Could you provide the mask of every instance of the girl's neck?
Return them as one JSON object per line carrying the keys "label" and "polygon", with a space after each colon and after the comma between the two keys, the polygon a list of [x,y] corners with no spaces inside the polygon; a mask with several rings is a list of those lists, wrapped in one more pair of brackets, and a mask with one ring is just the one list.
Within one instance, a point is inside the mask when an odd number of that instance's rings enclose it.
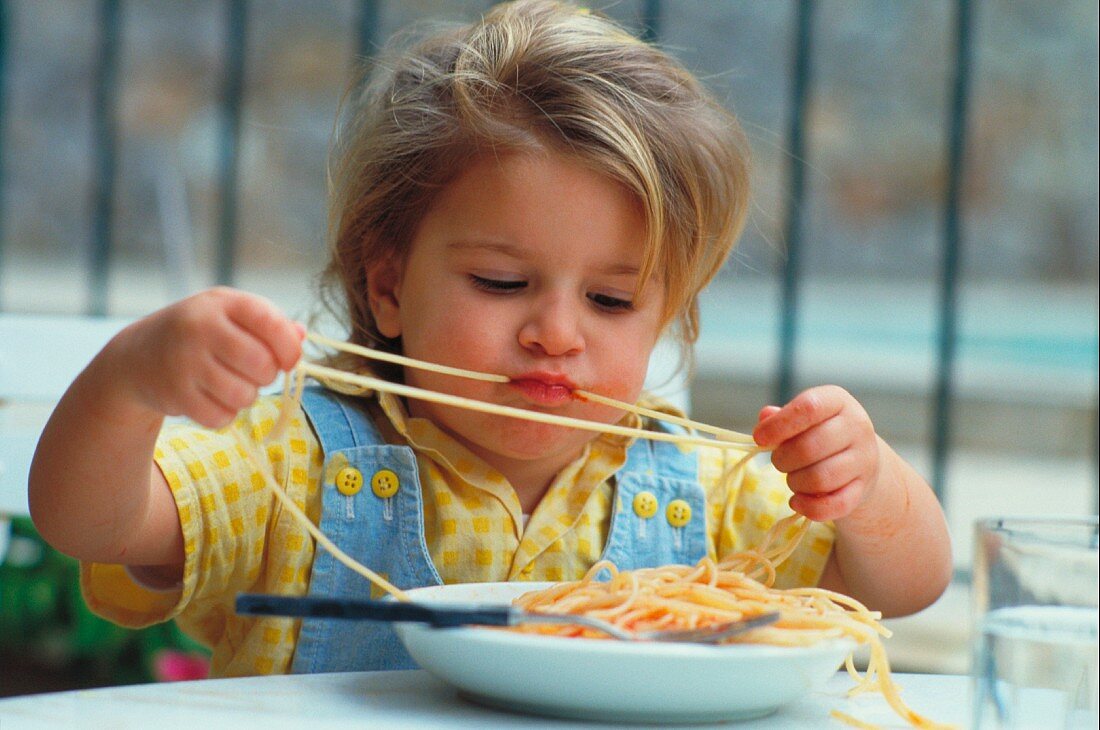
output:
{"label": "girl's neck", "polygon": [[516,493],[523,513],[531,514],[560,472],[580,457],[584,450],[584,446],[574,449],[567,449],[536,458],[517,458],[502,454],[479,445],[438,421],[434,421],[429,414],[422,411],[415,402],[405,401],[406,409],[410,416],[430,420],[438,428],[502,475]]}
{"label": "girl's neck", "polygon": [[511,459],[495,454],[487,454],[478,449],[467,444],[470,449],[503,476],[513,488],[519,500],[523,514],[532,514],[559,473],[569,464],[576,459],[579,454],[566,455],[556,459],[545,459],[531,460]]}

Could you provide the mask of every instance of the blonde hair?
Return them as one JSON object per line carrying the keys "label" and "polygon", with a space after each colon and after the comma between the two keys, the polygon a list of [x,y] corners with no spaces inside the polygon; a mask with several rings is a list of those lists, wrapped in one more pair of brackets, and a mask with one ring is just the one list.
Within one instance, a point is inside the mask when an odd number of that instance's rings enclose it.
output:
{"label": "blonde hair", "polygon": [[718,104],[691,74],[664,52],[635,38],[611,20],[564,3],[545,0],[522,0],[495,6],[478,22],[436,34],[392,58],[375,64],[376,76],[360,95],[334,148],[330,167],[332,258],[324,274],[330,308],[346,317],[353,343],[396,351],[401,343],[388,341],[377,331],[367,297],[367,270],[390,257],[404,260],[420,221],[440,191],[478,154],[550,150],[565,154],[623,184],[638,200],[646,225],[640,288],[652,279],[665,287],[664,325],[673,325],[686,355],[699,335],[698,294],[720,269],[742,229],[748,204],[748,148],[737,119]]}

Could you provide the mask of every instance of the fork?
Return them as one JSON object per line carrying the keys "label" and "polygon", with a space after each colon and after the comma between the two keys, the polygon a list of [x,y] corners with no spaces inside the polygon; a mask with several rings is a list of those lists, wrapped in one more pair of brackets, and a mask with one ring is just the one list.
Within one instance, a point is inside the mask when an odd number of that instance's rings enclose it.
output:
{"label": "fork", "polygon": [[744,619],[736,620],[694,629],[655,630],[634,632],[621,628],[601,619],[582,615],[566,614],[551,614],[523,612],[517,623],[541,623],[579,625],[600,631],[615,639],[626,641],[650,641],[676,643],[716,644],[723,640],[751,630],[774,623],[780,619],[779,612],[771,612]]}
{"label": "fork", "polygon": [[303,597],[260,594],[240,594],[236,602],[237,613],[245,615],[271,615],[299,617],[421,623],[440,628],[474,625],[509,626],[532,623],[579,625],[594,629],[617,640],[712,644],[748,630],[773,623],[779,619],[779,612],[766,613],[750,618],[698,629],[634,632],[623,629],[603,620],[583,615],[532,613],[510,606],[488,605],[440,604],[406,602],[354,600],[309,596]]}

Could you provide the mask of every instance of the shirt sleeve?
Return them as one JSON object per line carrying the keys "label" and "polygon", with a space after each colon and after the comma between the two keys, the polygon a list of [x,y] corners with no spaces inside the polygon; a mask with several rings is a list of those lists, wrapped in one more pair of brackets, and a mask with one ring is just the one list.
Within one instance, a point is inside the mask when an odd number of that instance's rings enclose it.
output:
{"label": "shirt sleeve", "polygon": [[[232,611],[232,598],[270,575],[275,560],[286,593],[304,593],[308,583],[308,569],[312,562],[312,542],[301,528],[278,519],[282,511],[264,482],[266,471],[315,522],[319,518],[320,501],[309,487],[320,468],[320,450],[300,410],[281,437],[268,443],[265,439],[278,416],[278,400],[266,397],[240,415],[227,429],[212,431],[185,424],[167,425],[158,439],[154,457],[174,496],[184,540],[185,562],[181,585],[168,590],[155,590],[135,579],[121,566],[91,563],[81,565],[81,586],[90,610],[121,625],[136,628],[176,618],[189,625],[198,639],[212,644],[222,633],[225,614]],[[277,541],[279,550],[270,550],[272,540]]]}
{"label": "shirt sleeve", "polygon": [[[788,505],[791,493],[784,476],[769,463],[754,459],[735,469],[743,454],[733,450],[700,449],[700,479],[708,495],[708,551],[713,558],[720,559],[730,554],[760,546],[774,523],[794,513]],[[833,546],[835,530],[831,523],[812,522],[808,531],[790,557],[777,567],[775,588],[814,586],[819,582]],[[790,528],[787,533],[777,537],[781,541],[793,540],[794,528]]]}

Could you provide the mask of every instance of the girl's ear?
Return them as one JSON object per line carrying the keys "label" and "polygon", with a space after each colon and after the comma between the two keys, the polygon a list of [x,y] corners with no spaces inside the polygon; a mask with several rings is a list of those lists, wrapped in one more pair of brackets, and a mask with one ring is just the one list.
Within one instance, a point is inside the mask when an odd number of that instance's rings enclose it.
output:
{"label": "girl's ear", "polygon": [[401,274],[400,268],[393,259],[389,258],[372,264],[367,273],[368,301],[379,333],[391,340],[401,335],[401,326],[399,314],[400,304]]}

